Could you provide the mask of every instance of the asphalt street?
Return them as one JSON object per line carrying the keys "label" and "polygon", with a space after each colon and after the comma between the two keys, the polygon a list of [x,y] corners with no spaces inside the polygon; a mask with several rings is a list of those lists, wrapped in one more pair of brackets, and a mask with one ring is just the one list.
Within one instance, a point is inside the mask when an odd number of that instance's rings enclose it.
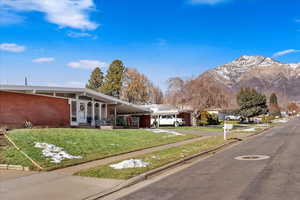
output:
{"label": "asphalt street", "polygon": [[[294,119],[282,126],[274,128],[262,134],[224,151],[195,164],[183,170],[157,181],[119,199],[122,200],[217,200],[300,200],[300,119]],[[260,160],[236,160],[235,157],[246,155],[258,155],[268,155],[270,159]]]}

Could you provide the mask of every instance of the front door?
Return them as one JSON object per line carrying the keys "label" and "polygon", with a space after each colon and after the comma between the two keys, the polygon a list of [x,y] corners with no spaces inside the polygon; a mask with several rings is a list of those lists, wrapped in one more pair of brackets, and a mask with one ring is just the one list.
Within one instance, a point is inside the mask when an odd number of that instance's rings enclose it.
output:
{"label": "front door", "polygon": [[87,122],[86,111],[87,107],[86,109],[86,103],[80,102],[79,105],[78,120],[79,123],[85,123]]}

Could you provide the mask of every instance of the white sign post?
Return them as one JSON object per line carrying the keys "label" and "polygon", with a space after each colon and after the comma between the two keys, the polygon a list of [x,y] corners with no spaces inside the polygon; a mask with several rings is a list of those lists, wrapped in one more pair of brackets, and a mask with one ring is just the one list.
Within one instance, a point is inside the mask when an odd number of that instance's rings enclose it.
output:
{"label": "white sign post", "polygon": [[227,132],[229,132],[229,130],[233,129],[233,124],[226,124],[226,123],[225,121],[224,128],[224,140],[227,140]]}

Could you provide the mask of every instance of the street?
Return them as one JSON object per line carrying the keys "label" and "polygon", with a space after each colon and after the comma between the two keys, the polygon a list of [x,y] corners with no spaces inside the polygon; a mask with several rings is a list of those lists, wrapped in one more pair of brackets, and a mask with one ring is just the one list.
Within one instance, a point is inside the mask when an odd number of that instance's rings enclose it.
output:
{"label": "street", "polygon": [[[191,200],[201,199],[210,200],[284,200],[300,200],[300,153],[299,149],[300,143],[300,119],[294,119],[280,127],[274,128],[241,144],[213,156],[185,169],[144,187],[119,199],[126,200]],[[253,160],[236,160],[235,157],[244,155],[266,155],[271,157],[268,159],[255,161]]]}

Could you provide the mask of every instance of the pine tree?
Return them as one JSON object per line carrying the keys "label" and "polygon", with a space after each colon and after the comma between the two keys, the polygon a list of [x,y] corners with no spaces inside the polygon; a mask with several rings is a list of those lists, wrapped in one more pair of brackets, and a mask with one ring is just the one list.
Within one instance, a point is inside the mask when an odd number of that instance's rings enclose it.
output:
{"label": "pine tree", "polygon": [[86,88],[91,89],[97,91],[99,91],[103,84],[104,78],[104,77],[103,73],[99,67],[98,67],[96,68],[92,71],[92,72],[90,76],[90,78],[88,82],[88,84],[86,84]]}
{"label": "pine tree", "polygon": [[278,116],[280,117],[281,115],[280,107],[278,106],[278,102],[277,97],[275,93],[272,93],[270,97],[269,104],[269,109],[270,115],[275,117]]}
{"label": "pine tree", "polygon": [[277,97],[275,93],[272,93],[270,97],[270,99],[269,104],[272,105],[273,104],[274,105],[278,105],[278,102]]}
{"label": "pine tree", "polygon": [[108,95],[118,98],[120,97],[120,94],[122,86],[122,80],[125,67],[122,61],[120,60],[114,60],[110,65],[105,78],[105,81],[101,89],[102,92]]}
{"label": "pine tree", "polygon": [[266,96],[258,92],[254,89],[248,88],[242,88],[238,94],[237,97],[237,102],[240,107],[239,112],[240,115],[245,118],[249,118],[257,116],[262,114],[266,114],[268,110],[267,107],[267,105]]}

